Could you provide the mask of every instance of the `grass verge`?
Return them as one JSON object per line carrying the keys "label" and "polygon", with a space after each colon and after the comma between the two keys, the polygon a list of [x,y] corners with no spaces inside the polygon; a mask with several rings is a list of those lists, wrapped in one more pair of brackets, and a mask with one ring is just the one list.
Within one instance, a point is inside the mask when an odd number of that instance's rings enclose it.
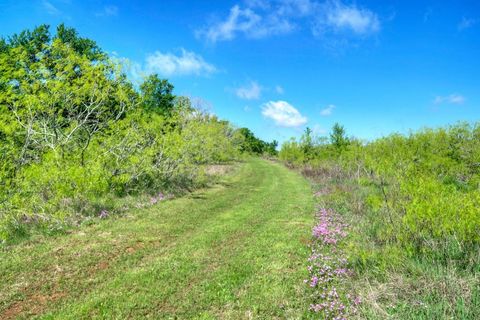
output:
{"label": "grass verge", "polygon": [[313,223],[313,203],[310,186],[304,178],[278,164],[258,159],[251,159],[214,187],[193,193],[189,196],[163,202],[150,207],[130,210],[123,217],[107,219],[89,226],[83,226],[71,234],[37,238],[11,247],[4,247],[0,253],[0,318],[79,319],[148,318],[181,319],[303,318],[307,309],[303,279],[307,276],[304,266],[308,251],[306,244],[310,239],[310,229]]}

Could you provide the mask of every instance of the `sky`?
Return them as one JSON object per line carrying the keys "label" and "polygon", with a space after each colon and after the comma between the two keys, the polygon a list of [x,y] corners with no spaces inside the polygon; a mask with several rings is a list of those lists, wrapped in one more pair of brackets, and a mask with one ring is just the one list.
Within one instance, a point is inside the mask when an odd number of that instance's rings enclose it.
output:
{"label": "sky", "polygon": [[464,121],[480,121],[480,1],[374,0],[244,0],[222,1],[200,0],[118,1],[88,0],[0,0],[0,35],[5,37],[40,24],[49,24],[53,28],[62,22],[78,31],[80,35],[94,40],[114,58],[125,64],[130,78],[138,84],[145,75],[156,73],[174,84],[176,94],[191,97],[195,105],[226,119],[240,127],[248,127],[261,139],[282,141],[300,136],[308,125],[318,135],[326,135],[336,121],[344,125],[349,135],[368,140],[396,132],[405,133],[425,127],[437,127]]}

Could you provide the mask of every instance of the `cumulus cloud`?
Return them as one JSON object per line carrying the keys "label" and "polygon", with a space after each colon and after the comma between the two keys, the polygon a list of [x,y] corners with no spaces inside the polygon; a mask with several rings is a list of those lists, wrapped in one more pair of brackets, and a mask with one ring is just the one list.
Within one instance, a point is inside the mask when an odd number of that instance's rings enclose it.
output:
{"label": "cumulus cloud", "polygon": [[279,126],[286,127],[298,127],[303,125],[307,123],[307,118],[301,115],[299,111],[294,107],[285,101],[269,101],[262,106],[262,114],[266,117],[274,120],[275,124]]}
{"label": "cumulus cloud", "polygon": [[158,51],[148,55],[143,62],[133,61],[129,59],[112,54],[112,59],[121,65],[124,72],[128,74],[131,79],[139,83],[148,75],[156,73],[164,77],[183,76],[187,76],[191,75],[196,76],[207,76],[213,73],[217,72],[217,68],[213,65],[207,62],[198,54],[182,49],[176,54],[169,52],[165,53]]}
{"label": "cumulus cloud", "polygon": [[191,75],[203,76],[211,74],[217,71],[215,66],[207,62],[199,55],[193,52],[188,51],[182,48],[179,55],[169,52],[165,53],[158,51],[147,56],[144,69],[145,73],[157,73],[164,76]]}
{"label": "cumulus cloud", "polygon": [[257,82],[253,81],[252,81],[246,86],[237,88],[235,91],[236,96],[242,99],[247,100],[252,100],[259,99],[260,97],[262,88],[261,87]]}
{"label": "cumulus cloud", "polygon": [[332,104],[330,105],[329,105],[325,108],[320,111],[320,114],[323,116],[330,116],[333,112],[333,111],[336,107],[336,106]]}
{"label": "cumulus cloud", "polygon": [[232,40],[241,35],[247,38],[261,38],[269,36],[287,34],[300,28],[303,23],[311,26],[312,32],[315,36],[343,32],[363,36],[373,34],[380,30],[380,20],[377,14],[368,9],[359,7],[354,4],[348,5],[339,0],[316,1],[312,0],[246,0],[241,4],[237,4],[232,7],[226,17],[212,22],[206,26],[197,30],[196,35],[210,43]]}
{"label": "cumulus cloud", "polygon": [[436,96],[433,102],[438,105],[439,104],[445,104],[443,103],[452,104],[462,104],[465,102],[466,98],[463,96],[459,94],[451,94],[447,96]]}

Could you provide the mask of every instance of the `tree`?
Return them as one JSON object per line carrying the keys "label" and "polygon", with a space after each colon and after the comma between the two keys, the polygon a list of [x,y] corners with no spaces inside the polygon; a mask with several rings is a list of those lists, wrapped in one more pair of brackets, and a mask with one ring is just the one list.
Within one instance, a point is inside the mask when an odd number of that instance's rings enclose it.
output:
{"label": "tree", "polygon": [[64,24],[60,24],[57,28],[57,32],[54,40],[57,39],[63,43],[67,44],[76,52],[82,55],[85,55],[89,60],[94,61],[99,60],[103,60],[107,59],[107,57],[94,41],[90,39],[80,37],[75,29],[66,27]]}
{"label": "tree", "polygon": [[0,38],[0,53],[5,52],[8,50],[8,45],[6,41],[4,40],[6,39]]}
{"label": "tree", "polygon": [[[92,61],[87,52],[96,51],[94,42],[79,38],[74,30],[59,26],[62,34],[51,41],[47,26],[40,26],[32,32],[27,30],[10,38],[8,49],[0,54],[0,126],[3,130],[4,139],[13,145],[16,152],[10,152],[11,162],[16,164],[17,168],[32,161],[40,161],[43,153],[49,150],[64,156],[65,152],[75,150],[80,157],[83,166],[84,153],[95,133],[105,129],[111,121],[117,120],[125,114],[126,109],[134,105],[135,95],[133,88],[119,72],[118,68],[107,60]],[[65,41],[84,43],[77,46],[61,41],[62,36]]]}
{"label": "tree", "polygon": [[268,143],[256,137],[250,129],[246,128],[241,128],[236,131],[242,138],[242,142],[240,146],[240,151],[243,152],[255,154],[260,154],[267,153],[271,155],[276,155],[277,153],[276,147],[278,146],[278,142],[274,140],[272,143]]}
{"label": "tree", "polygon": [[346,134],[344,127],[338,123],[335,123],[332,129],[332,133],[330,135],[330,141],[331,145],[335,147],[337,150],[341,150],[350,144],[350,141]]}
{"label": "tree", "polygon": [[173,93],[174,86],[165,79],[160,79],[156,73],[147,77],[140,87],[142,98],[141,104],[144,110],[148,112],[154,112],[161,115],[168,117],[172,114],[172,112],[175,106],[175,101],[176,97]]}
{"label": "tree", "polygon": [[313,150],[314,148],[312,135],[312,131],[308,126],[301,138],[301,144],[303,152],[305,156],[304,158],[306,162],[313,158]]}
{"label": "tree", "polygon": [[0,52],[6,47],[13,48],[17,48],[21,47],[25,49],[29,57],[31,63],[37,61],[40,53],[43,55],[52,55],[52,53],[47,49],[50,44],[56,41],[59,41],[67,45],[75,52],[86,57],[91,61],[107,60],[107,56],[98,46],[94,40],[80,37],[75,29],[66,27],[63,23],[57,27],[56,34],[52,37],[50,33],[50,29],[49,25],[43,24],[31,30],[25,30],[17,34],[12,35],[7,41],[0,41]]}
{"label": "tree", "polygon": [[267,143],[266,145],[266,149],[265,151],[269,154],[273,156],[277,155],[278,153],[277,149],[278,145],[278,141],[277,140],[273,140],[271,143]]}

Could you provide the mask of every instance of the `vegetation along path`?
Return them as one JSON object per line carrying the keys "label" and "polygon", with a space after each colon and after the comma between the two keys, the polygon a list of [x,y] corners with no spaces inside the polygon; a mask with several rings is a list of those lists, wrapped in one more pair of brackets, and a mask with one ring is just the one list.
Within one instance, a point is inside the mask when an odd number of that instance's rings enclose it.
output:
{"label": "vegetation along path", "polygon": [[201,319],[288,318],[301,318],[308,309],[304,292],[305,262],[313,217],[313,202],[308,182],[300,176],[278,164],[254,158],[246,162],[215,187],[194,193],[186,197],[160,203],[151,207],[130,211],[126,216],[106,220],[94,225],[83,227],[69,235],[42,238],[5,249],[0,254],[0,319],[36,317],[44,319],[121,318],[197,318]]}

